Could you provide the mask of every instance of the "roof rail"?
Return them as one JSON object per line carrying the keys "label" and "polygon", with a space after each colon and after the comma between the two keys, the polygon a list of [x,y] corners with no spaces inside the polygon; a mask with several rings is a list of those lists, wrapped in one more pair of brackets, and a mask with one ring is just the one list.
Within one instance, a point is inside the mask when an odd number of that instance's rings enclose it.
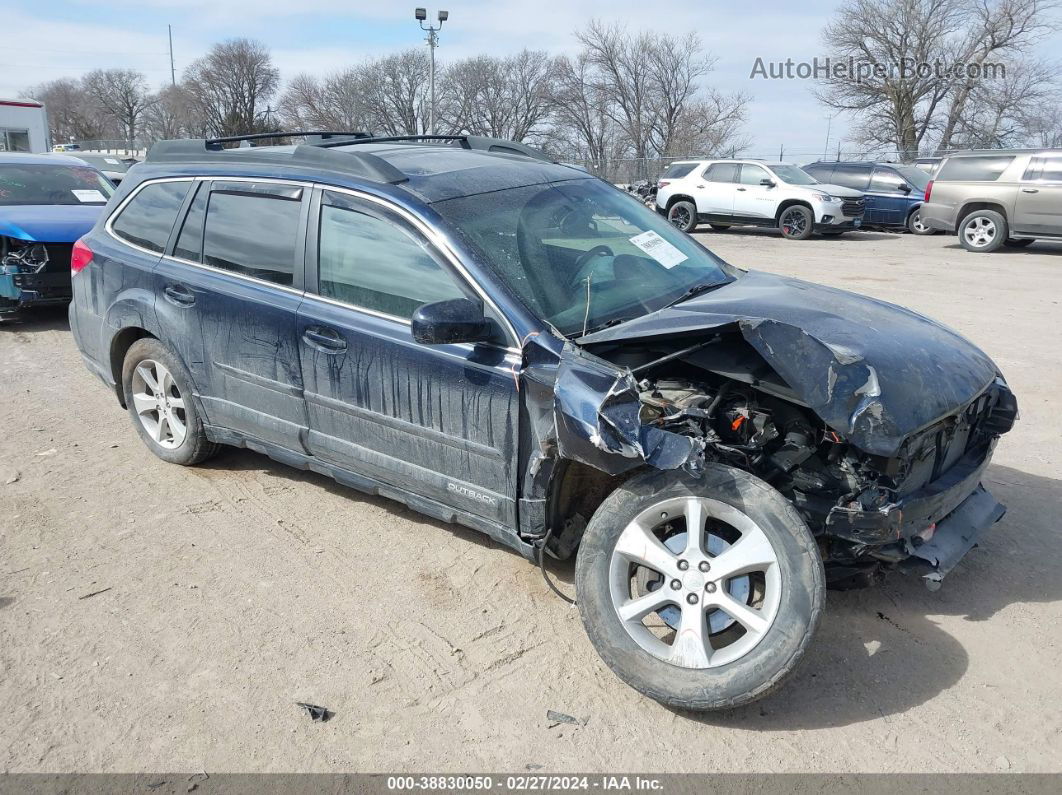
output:
{"label": "roof rail", "polygon": [[[364,138],[341,138],[348,133],[319,133],[254,134],[258,137],[333,135],[337,137],[324,143],[307,143],[291,149],[284,147],[255,147],[223,148],[221,144],[229,141],[221,139],[183,139],[159,141],[152,145],[145,159],[146,163],[222,163],[284,165],[308,165],[384,183],[397,184],[409,180],[406,175],[382,158],[367,152],[331,152],[327,146],[368,140]],[[235,140],[245,140],[243,136],[236,136]]]}
{"label": "roof rail", "polygon": [[220,145],[225,143],[248,142],[281,138],[313,138],[321,140],[338,139],[348,140],[352,139],[371,138],[371,133],[364,131],[338,131],[315,130],[311,131],[278,131],[229,136],[207,139],[208,144]]}
{"label": "roof rail", "polygon": [[558,162],[543,151],[519,142],[496,138],[468,135],[402,135],[398,136],[366,137],[354,140],[336,141],[327,141],[314,144],[320,146],[338,146],[348,144],[389,143],[406,143],[431,142],[448,143],[455,142],[465,149],[519,155],[552,163]]}

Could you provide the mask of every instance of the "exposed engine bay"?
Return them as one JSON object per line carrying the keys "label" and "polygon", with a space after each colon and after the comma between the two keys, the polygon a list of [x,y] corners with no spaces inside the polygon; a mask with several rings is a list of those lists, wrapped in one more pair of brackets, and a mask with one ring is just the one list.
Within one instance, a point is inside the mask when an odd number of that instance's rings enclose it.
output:
{"label": "exposed engine bay", "polygon": [[66,301],[71,297],[69,267],[71,245],[64,243],[56,244],[22,240],[17,238],[0,235],[0,312],[16,310],[20,305],[28,303],[46,303]]}

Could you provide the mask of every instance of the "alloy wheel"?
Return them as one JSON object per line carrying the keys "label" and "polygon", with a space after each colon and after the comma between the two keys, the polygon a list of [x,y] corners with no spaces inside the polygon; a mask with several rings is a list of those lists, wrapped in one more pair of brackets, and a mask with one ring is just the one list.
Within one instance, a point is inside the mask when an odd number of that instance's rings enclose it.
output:
{"label": "alloy wheel", "polygon": [[183,444],[187,435],[187,418],[184,399],[171,373],[163,364],[151,359],[144,359],[134,368],[132,379],[132,399],[137,416],[150,438],[163,448],[176,449]]}
{"label": "alloy wheel", "polygon": [[989,218],[982,216],[976,216],[967,222],[963,230],[963,234],[967,242],[974,248],[984,248],[993,242],[997,233],[997,228],[995,223]]}
{"label": "alloy wheel", "polygon": [[685,206],[680,205],[673,208],[670,213],[669,218],[672,224],[681,230],[685,231],[690,228],[692,220],[691,214]]}
{"label": "alloy wheel", "polygon": [[781,594],[781,575],[777,555],[766,533],[747,515],[731,505],[707,497],[675,497],[656,504],[637,515],[620,534],[610,560],[610,592],[613,606],[627,633],[645,652],[679,667],[697,669],[712,668],[735,661],[751,651],[766,635],[777,615]]}
{"label": "alloy wheel", "polygon": [[794,207],[785,211],[782,216],[781,221],[781,226],[783,231],[786,236],[802,235],[805,231],[807,227],[807,219],[805,215]]}
{"label": "alloy wheel", "polygon": [[918,233],[924,233],[929,231],[929,227],[922,222],[920,216],[920,212],[916,211],[912,219],[912,228]]}

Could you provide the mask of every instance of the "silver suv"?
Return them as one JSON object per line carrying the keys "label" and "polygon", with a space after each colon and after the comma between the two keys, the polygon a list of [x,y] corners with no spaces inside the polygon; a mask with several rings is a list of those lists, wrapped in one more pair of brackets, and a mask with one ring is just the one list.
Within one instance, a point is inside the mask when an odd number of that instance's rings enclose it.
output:
{"label": "silver suv", "polygon": [[1062,239],[1062,150],[996,150],[974,151],[953,155],[945,160],[926,191],[926,200],[922,207],[922,222],[933,229],[957,233],[961,244],[971,252],[991,252],[1003,246],[1024,247],[1039,239]]}

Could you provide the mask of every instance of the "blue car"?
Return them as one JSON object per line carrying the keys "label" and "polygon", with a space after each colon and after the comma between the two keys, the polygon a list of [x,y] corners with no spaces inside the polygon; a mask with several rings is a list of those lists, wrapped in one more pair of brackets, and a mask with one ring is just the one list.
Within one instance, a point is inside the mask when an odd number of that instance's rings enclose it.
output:
{"label": "blue car", "polygon": [[925,199],[925,190],[932,176],[917,166],[892,163],[819,161],[802,168],[821,182],[840,185],[862,191],[865,195],[864,226],[906,230],[919,235],[935,234],[934,230],[922,223],[920,209]]}
{"label": "blue car", "polygon": [[[103,219],[73,247],[70,326],[85,363],[109,389],[147,449],[166,462],[188,466],[205,461],[225,445],[243,447],[443,520],[465,524],[533,559],[576,557],[575,584],[582,621],[602,658],[625,682],[674,708],[727,709],[763,696],[789,674],[807,647],[823,608],[826,583],[868,584],[887,568],[910,566],[934,588],[1005,510],[980,483],[998,438],[1015,423],[1017,401],[990,358],[954,332],[918,314],[871,298],[729,265],[625,191],[517,143],[462,136],[365,138],[288,133],[316,141],[302,145],[225,148],[234,139],[159,142],[122,183]],[[521,595],[472,582],[468,599],[517,600]],[[438,605],[418,601],[407,608],[428,625]],[[366,589],[364,610],[391,594]],[[380,565],[421,551],[396,549]],[[424,527],[428,550],[438,529]]]}
{"label": "blue car", "polygon": [[70,265],[72,244],[92,228],[113,191],[113,184],[100,173],[76,158],[51,154],[0,153],[0,319],[9,318],[29,306],[69,302],[71,295]]}

